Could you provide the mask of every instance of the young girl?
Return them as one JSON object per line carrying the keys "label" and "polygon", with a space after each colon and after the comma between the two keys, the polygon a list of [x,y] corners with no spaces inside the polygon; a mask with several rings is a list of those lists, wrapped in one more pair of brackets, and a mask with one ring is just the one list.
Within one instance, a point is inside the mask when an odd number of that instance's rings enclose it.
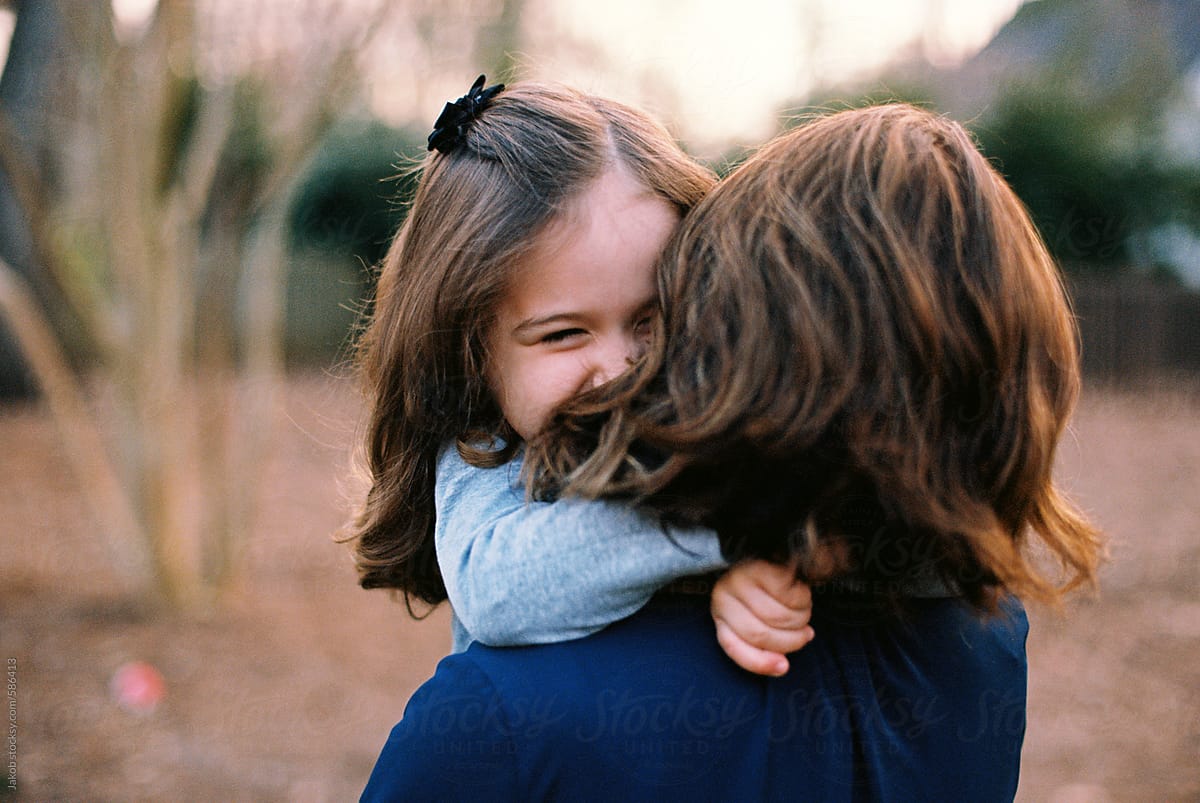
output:
{"label": "young girl", "polygon": [[[654,519],[617,504],[526,504],[515,456],[559,402],[623,373],[645,345],[658,310],[654,264],[679,220],[713,185],[713,176],[684,154],[660,126],[626,106],[559,87],[531,83],[484,89],[482,77],[466,96],[446,106],[430,138],[430,149],[409,215],[384,262],[371,322],[362,343],[361,362],[371,405],[367,461],[373,484],[353,528],[363,588],[389,587],[433,605],[449,598],[454,609],[456,650],[474,638],[498,645],[562,640],[584,635],[637,611],[658,588],[677,578],[725,568],[715,536],[709,531],[666,531]],[[780,567],[754,562],[735,569],[713,602],[720,640],[744,667],[778,674],[787,669],[782,655],[808,641],[808,589]]]}

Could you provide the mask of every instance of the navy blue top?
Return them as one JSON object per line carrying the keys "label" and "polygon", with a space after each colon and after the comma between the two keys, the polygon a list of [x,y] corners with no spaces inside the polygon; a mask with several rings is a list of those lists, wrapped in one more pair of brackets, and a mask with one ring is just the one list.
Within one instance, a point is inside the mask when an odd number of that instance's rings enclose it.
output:
{"label": "navy blue top", "polygon": [[479,644],[441,661],[434,676],[416,691],[384,747],[361,799],[365,801],[512,800],[629,801],[714,800],[913,801],[1011,801],[1015,794],[1025,724],[1027,619],[1018,603],[1009,603],[1002,616],[983,620],[954,599],[911,600],[904,620],[866,613],[860,597],[817,593],[812,621],[817,639],[790,657],[791,669],[784,678],[765,678],[740,670],[719,650],[705,596],[659,595],[639,614],[577,641],[529,647],[491,648]]}

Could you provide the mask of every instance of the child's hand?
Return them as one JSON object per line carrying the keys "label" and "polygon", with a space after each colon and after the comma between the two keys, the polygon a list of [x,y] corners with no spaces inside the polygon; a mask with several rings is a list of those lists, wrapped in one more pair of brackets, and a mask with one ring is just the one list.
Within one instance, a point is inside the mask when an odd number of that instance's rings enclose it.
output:
{"label": "child's hand", "polygon": [[796,580],[794,568],[757,560],[747,560],[737,564],[722,575],[713,588],[711,606],[719,643],[729,657],[742,668],[758,674],[780,676],[787,672],[789,665],[785,655],[806,645],[815,636],[810,624],[812,598],[809,584]]}

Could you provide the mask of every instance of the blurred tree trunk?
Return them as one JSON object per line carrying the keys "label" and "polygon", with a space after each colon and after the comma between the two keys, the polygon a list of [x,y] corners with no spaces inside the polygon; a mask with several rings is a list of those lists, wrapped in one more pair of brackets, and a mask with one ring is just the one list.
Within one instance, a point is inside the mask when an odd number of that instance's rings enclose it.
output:
{"label": "blurred tree trunk", "polygon": [[[11,141],[7,150],[20,150],[26,154],[23,162],[42,162],[39,145],[42,140],[48,65],[61,40],[61,29],[53,5],[28,4],[13,31],[6,63],[0,76],[0,138]],[[24,210],[34,199],[22,196],[21,189],[28,197],[28,188],[19,183],[22,176],[13,174],[13,167],[0,155],[0,257],[27,283],[32,284],[42,306],[53,304],[55,296],[43,287],[48,274],[38,268],[39,259],[35,250],[40,241],[34,237]],[[9,329],[0,320],[0,400],[26,398],[34,395],[35,387]]]}
{"label": "blurred tree trunk", "polygon": [[84,498],[108,543],[112,560],[124,578],[135,586],[148,587],[152,578],[142,545],[142,528],[110,460],[103,440],[53,330],[46,320],[26,281],[4,261],[0,259],[0,318],[10,321],[23,353],[32,366],[63,442],[73,445],[66,453],[80,482]]}
{"label": "blurred tree trunk", "polygon": [[[49,101],[55,129],[41,141],[61,166],[63,187],[51,187],[43,165],[16,137],[0,136],[0,157],[48,272],[79,316],[104,384],[114,388],[112,438],[74,437],[70,433],[99,433],[59,349],[46,347],[47,331],[18,279],[2,285],[5,319],[17,330],[92,500],[140,590],[181,606],[207,605],[233,581],[267,457],[281,368],[284,212],[300,168],[352,94],[356,54],[390,4],[329,29],[331,37],[279,57],[280,62],[255,74],[216,80],[202,72],[203,52],[195,5],[184,0],[161,0],[142,31],[121,30],[108,3],[55,2],[19,4],[18,25],[28,24],[25,14],[52,13],[63,21],[66,41],[48,68],[64,88]],[[312,25],[330,25],[339,8],[291,8]],[[242,13],[250,25],[273,23],[247,5]],[[254,156],[250,169],[236,160],[248,140]],[[145,555],[148,571],[138,571],[134,554]]]}

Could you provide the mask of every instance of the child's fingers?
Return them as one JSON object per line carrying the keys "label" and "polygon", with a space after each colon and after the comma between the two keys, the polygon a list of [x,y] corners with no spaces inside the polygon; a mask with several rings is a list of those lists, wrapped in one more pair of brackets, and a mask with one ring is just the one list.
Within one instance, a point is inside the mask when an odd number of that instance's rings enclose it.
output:
{"label": "child's fingers", "polygon": [[[807,625],[810,621],[812,612],[811,603],[803,606],[794,606],[781,601],[772,593],[760,587],[752,586],[736,590],[736,594],[731,594],[739,603],[748,609],[749,613],[769,627],[777,629],[797,630]],[[714,601],[718,598],[714,593]]]}
{"label": "child's fingers", "polygon": [[793,609],[812,609],[812,595],[810,586],[806,583],[795,579],[793,574],[788,582],[779,586],[767,589],[770,594],[779,602]]}
{"label": "child's fingers", "polygon": [[781,676],[788,671],[789,665],[787,658],[779,653],[757,648],[741,638],[724,621],[716,620],[717,639],[723,650],[738,666],[752,673],[776,677]]}
{"label": "child's fingers", "polygon": [[780,613],[773,622],[765,619],[742,599],[734,595],[714,590],[711,605],[712,618],[720,626],[724,626],[742,642],[759,650],[784,654],[800,649],[812,639],[812,628],[808,626],[808,612],[795,613],[775,604]]}
{"label": "child's fingers", "polygon": [[732,588],[743,594],[751,588],[759,588],[786,606],[797,609],[811,607],[812,603],[811,589],[807,583],[797,580],[794,566],[777,564],[756,559],[741,562],[726,574]]}

